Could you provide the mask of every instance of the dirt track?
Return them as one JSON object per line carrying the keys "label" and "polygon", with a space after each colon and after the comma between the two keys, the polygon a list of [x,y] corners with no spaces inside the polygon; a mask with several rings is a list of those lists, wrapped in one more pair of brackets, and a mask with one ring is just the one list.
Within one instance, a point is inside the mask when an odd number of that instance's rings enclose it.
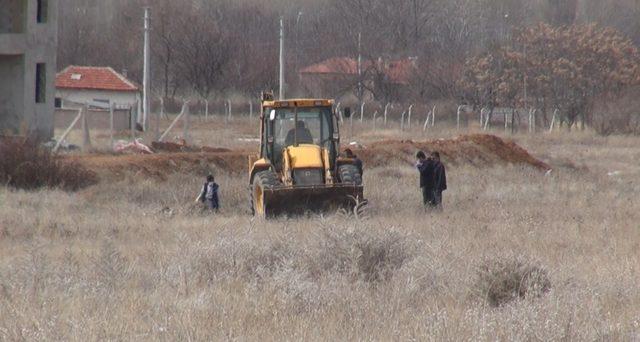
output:
{"label": "dirt track", "polygon": [[[541,170],[549,170],[550,166],[532,156],[525,150],[516,144],[491,135],[478,135],[461,136],[453,139],[430,140],[421,142],[393,140],[380,141],[355,150],[368,168],[386,165],[413,164],[415,152],[419,150],[430,151],[439,150],[445,162],[451,165],[471,165],[479,168],[510,164],[528,165]],[[159,153],[147,155],[104,155],[96,154],[68,157],[70,159],[78,161],[104,178],[122,178],[128,174],[164,179],[170,173],[202,173],[212,169],[241,174],[247,172],[249,151],[230,151],[228,152],[177,152]]]}

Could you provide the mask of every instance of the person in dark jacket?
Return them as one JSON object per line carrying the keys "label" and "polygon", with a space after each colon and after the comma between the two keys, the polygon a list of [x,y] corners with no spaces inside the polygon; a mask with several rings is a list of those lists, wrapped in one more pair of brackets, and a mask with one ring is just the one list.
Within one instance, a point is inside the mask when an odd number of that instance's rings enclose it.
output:
{"label": "person in dark jacket", "polygon": [[296,127],[289,130],[285,139],[285,145],[290,146],[294,145],[296,138],[298,144],[314,144],[313,137],[310,131],[306,126],[304,121],[298,120],[296,123]]}
{"label": "person in dark jacket", "polygon": [[357,157],[357,155],[355,155],[351,149],[347,148],[346,150],[345,148],[345,155],[347,158],[354,159],[354,164],[358,169],[359,172],[362,177],[363,175],[363,164],[362,160]]}
{"label": "person in dark jacket", "polygon": [[201,192],[199,198],[200,201],[206,204],[209,209],[217,211],[220,205],[219,200],[218,192],[219,186],[215,181],[213,175],[208,175]]}
{"label": "person in dark jacket", "polygon": [[434,197],[434,204],[439,210],[443,210],[442,199],[442,195],[445,190],[447,190],[447,184],[445,166],[441,161],[439,152],[432,152],[431,156],[433,160],[433,175]]}
{"label": "person in dark jacket", "polygon": [[423,151],[419,151],[416,155],[417,161],[416,166],[420,174],[420,187],[422,191],[423,203],[425,207],[429,208],[435,206],[434,192],[434,163],[432,159],[427,157]]}

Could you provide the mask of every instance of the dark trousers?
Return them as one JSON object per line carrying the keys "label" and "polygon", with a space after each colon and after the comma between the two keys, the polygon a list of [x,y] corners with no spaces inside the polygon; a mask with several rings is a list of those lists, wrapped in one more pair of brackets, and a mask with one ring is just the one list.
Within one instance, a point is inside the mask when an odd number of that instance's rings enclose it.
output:
{"label": "dark trousers", "polygon": [[439,210],[443,210],[443,203],[442,205],[443,197],[443,191],[439,190],[434,190],[433,193],[434,203],[433,201],[433,206]]}
{"label": "dark trousers", "polygon": [[434,207],[435,200],[434,196],[435,194],[433,189],[422,187],[423,205],[426,207]]}
{"label": "dark trousers", "polygon": [[219,209],[218,208],[218,206],[217,202],[213,200],[208,199],[204,201],[208,209],[215,210]]}

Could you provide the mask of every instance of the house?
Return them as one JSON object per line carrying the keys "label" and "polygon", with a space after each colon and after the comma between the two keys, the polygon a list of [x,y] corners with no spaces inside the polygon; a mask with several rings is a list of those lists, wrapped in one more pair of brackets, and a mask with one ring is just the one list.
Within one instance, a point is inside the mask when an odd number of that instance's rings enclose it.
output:
{"label": "house", "polygon": [[53,136],[54,85],[57,45],[57,0],[2,0],[0,6],[0,133],[18,134],[23,129],[28,129],[28,133],[36,135],[43,139],[47,139]]}
{"label": "house", "polygon": [[348,57],[334,57],[306,67],[299,70],[300,83],[312,97],[336,98],[345,93],[352,91],[357,84],[358,80],[358,66],[356,60]]}
{"label": "house", "polygon": [[[299,71],[300,82],[307,92],[316,97],[336,98],[348,93],[352,93],[356,89],[359,79],[358,63],[355,59],[347,57],[334,57],[306,67]],[[411,81],[411,76],[415,70],[415,59],[403,59],[386,61],[380,57],[377,61],[363,61],[361,65],[361,81],[366,89],[370,89],[370,96],[376,99],[382,98],[397,101]]]}
{"label": "house", "polygon": [[136,108],[140,102],[140,90],[138,86],[121,74],[109,67],[73,66],[69,66],[57,74],[55,83],[56,89],[55,104],[56,108],[61,108],[65,109],[82,107],[86,104],[92,107],[107,109],[113,104],[115,109],[122,109]]}

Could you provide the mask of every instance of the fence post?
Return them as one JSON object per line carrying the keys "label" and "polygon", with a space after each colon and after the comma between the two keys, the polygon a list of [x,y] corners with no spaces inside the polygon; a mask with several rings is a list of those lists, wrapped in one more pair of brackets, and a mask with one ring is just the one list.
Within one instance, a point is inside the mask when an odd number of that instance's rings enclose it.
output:
{"label": "fence post", "polygon": [[384,114],[384,125],[386,128],[387,124],[387,120],[388,110],[390,103],[388,103],[385,105]]}
{"label": "fence post", "polygon": [[353,116],[354,118],[353,112],[352,114],[349,118],[350,122],[350,139],[353,139]]}
{"label": "fence post", "polygon": [[184,129],[183,138],[186,143],[190,142],[189,141],[189,129],[190,113],[188,104],[187,100],[184,105],[184,117],[183,115],[184,125],[183,123]]}
{"label": "fence post", "polygon": [[407,124],[408,130],[411,130],[412,126],[411,122],[412,114],[412,110],[414,106],[415,105],[411,104],[408,110],[408,126]]}
{"label": "fence post", "polygon": [[436,105],[434,105],[432,111],[432,115],[431,126],[433,127],[435,126],[436,110]]}
{"label": "fence post", "polygon": [[155,134],[155,140],[158,140],[160,136],[160,124],[161,118],[165,116],[164,109],[164,99],[161,95],[160,100],[160,109],[157,113],[156,117]]}
{"label": "fence post", "polygon": [[401,131],[404,131],[404,123],[406,112],[407,111],[403,111],[401,116],[401,120],[400,127]]}
{"label": "fence post", "polygon": [[91,146],[90,135],[87,114],[88,110],[88,106],[86,103],[82,109],[81,108],[82,114],[82,123],[83,139],[82,148],[83,152],[88,152]]}
{"label": "fence post", "polygon": [[253,104],[251,100],[249,102],[249,115],[250,119],[253,119]]}
{"label": "fence post", "polygon": [[427,128],[429,124],[429,121],[431,117],[431,112],[428,112],[423,126],[423,132],[426,132]]}
{"label": "fence post", "polygon": [[205,99],[205,122],[208,122],[209,112],[209,100],[207,99]]}
{"label": "fence post", "polygon": [[484,120],[484,116],[485,108],[483,108],[485,107],[481,108],[480,113],[480,126],[481,130],[483,128]]}
{"label": "fence post", "polygon": [[335,108],[336,108],[336,114],[338,117],[340,123],[342,124],[344,123],[344,119],[341,110],[340,112],[341,102],[338,102]]}
{"label": "fence post", "polygon": [[229,99],[227,100],[228,114],[228,120],[230,123],[232,116],[232,107],[231,100]]}
{"label": "fence post", "polygon": [[375,133],[376,129],[376,122],[378,113],[377,109],[375,112],[374,110],[373,117],[373,130]]}
{"label": "fence post", "polygon": [[[137,119],[132,115],[130,115],[131,119],[130,126],[131,140],[134,141],[135,141],[136,135],[135,131],[136,127]],[[138,106],[138,111],[140,108],[140,101],[138,101],[137,108]],[[136,113],[136,117],[139,113],[140,112]]]}
{"label": "fence post", "polygon": [[508,118],[507,111],[504,111],[503,115],[504,117],[504,132],[507,133],[508,131]]}
{"label": "fence post", "polygon": [[109,108],[110,116],[110,129],[109,127],[110,135],[110,150],[113,149],[114,143],[114,103],[112,102],[110,102],[110,110]]}
{"label": "fence post", "polygon": [[528,118],[528,132],[531,133],[532,133],[532,124],[533,112],[533,108],[530,108]]}
{"label": "fence post", "polygon": [[160,137],[158,140],[159,142],[163,141],[167,134],[171,131],[178,121],[182,119],[185,113],[187,106],[188,101],[185,101],[182,107],[182,109],[180,113],[173,121]]}
{"label": "fence post", "polygon": [[461,109],[465,106],[460,105],[457,109],[456,120],[457,126],[456,124],[457,130],[460,130],[460,123]]}
{"label": "fence post", "polygon": [[82,115],[82,111],[80,108],[77,115],[56,143],[56,144],[53,149],[53,153],[56,153],[59,148],[64,140],[70,132],[80,119]]}
{"label": "fence post", "polygon": [[533,130],[530,132],[535,133],[536,131],[536,114],[538,113],[538,109],[534,109],[533,111],[533,115],[531,117],[531,123],[533,127]]}
{"label": "fence post", "polygon": [[493,114],[494,109],[492,108],[490,112],[486,114],[485,123],[484,121],[483,129],[484,131],[488,130],[491,117]]}
{"label": "fence post", "polygon": [[137,107],[136,118],[132,121],[134,121],[134,124],[131,126],[135,128],[136,127],[135,123],[139,123],[141,119],[141,114],[143,110],[142,108],[142,104],[141,100],[138,100],[137,103]]}
{"label": "fence post", "polygon": [[552,133],[554,128],[555,123],[558,111],[558,109],[555,109],[553,115],[549,130],[549,133]]}
{"label": "fence post", "polygon": [[361,124],[363,122],[364,114],[365,101],[363,101],[361,105],[360,112],[360,120]]}

